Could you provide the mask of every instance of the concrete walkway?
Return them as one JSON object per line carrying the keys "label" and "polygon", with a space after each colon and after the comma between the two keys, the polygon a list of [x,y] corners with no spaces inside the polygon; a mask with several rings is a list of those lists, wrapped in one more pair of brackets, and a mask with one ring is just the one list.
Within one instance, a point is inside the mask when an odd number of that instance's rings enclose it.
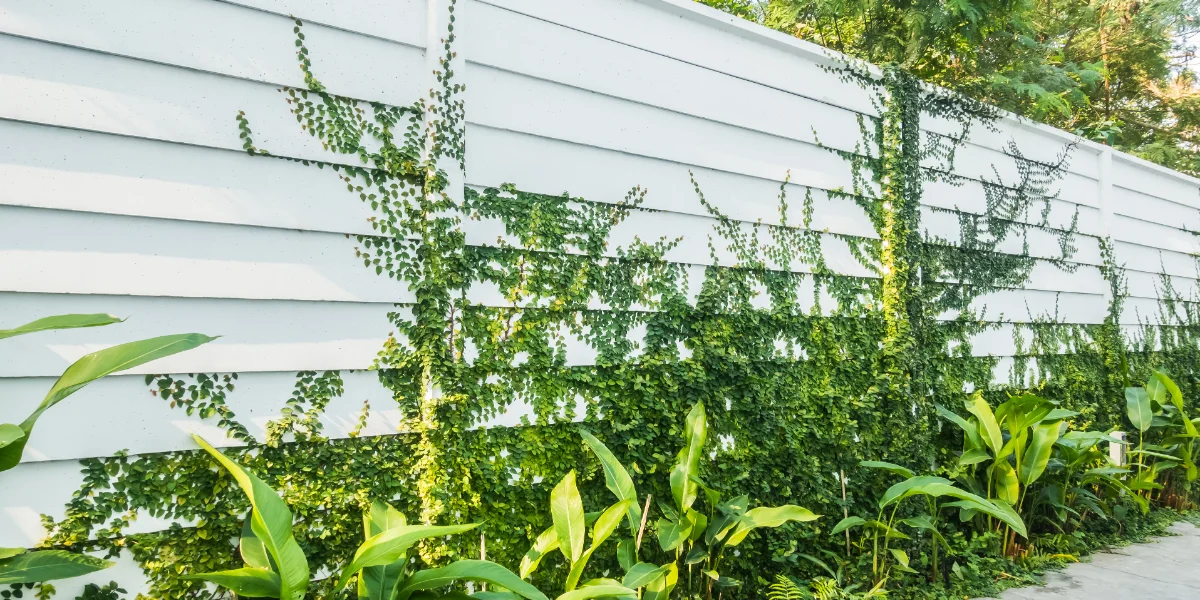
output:
{"label": "concrete walkway", "polygon": [[1044,587],[1028,587],[1008,589],[1000,596],[1001,600],[1128,600],[1140,599],[1167,600],[1194,600],[1200,598],[1200,529],[1188,523],[1181,522],[1172,525],[1169,530],[1176,536],[1158,538],[1148,543],[1131,545],[1092,555],[1091,561],[1069,565],[1064,571],[1047,573]]}

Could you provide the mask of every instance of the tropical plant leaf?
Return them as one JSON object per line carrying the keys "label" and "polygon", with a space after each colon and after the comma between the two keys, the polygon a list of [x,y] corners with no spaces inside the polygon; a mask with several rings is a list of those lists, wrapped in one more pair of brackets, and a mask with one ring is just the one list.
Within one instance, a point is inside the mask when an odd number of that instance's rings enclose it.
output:
{"label": "tropical plant leaf", "polygon": [[139,366],[157,359],[195,348],[216,338],[194,333],[164,336],[117,345],[86,355],[76,361],[63,372],[39,405],[19,426],[26,434],[0,447],[0,471],[8,470],[18,464],[36,422],[44,412],[67,397],[95,380],[105,376]]}
{"label": "tropical plant leaf", "polygon": [[22,554],[26,552],[26,548],[0,548],[0,560],[6,559]]}
{"label": "tropical plant leaf", "polygon": [[637,592],[624,586],[603,585],[583,587],[570,591],[558,596],[556,600],[588,600],[594,598],[637,598]]}
{"label": "tropical plant leaf", "polygon": [[985,446],[995,453],[999,453],[1003,445],[1003,438],[996,417],[991,408],[979,392],[965,402],[966,408],[978,421],[979,425],[980,437]]}
{"label": "tropical plant leaf", "polygon": [[1019,500],[1020,488],[1020,482],[1017,473],[1006,458],[993,463],[990,470],[996,497],[1011,504],[1015,504]]}
{"label": "tropical plant leaf", "polygon": [[618,561],[622,569],[628,573],[633,566],[637,563],[637,552],[634,540],[629,539],[618,541],[617,553]]}
{"label": "tropical plant leaf", "polygon": [[243,523],[242,533],[239,541],[239,551],[244,561],[248,566],[259,569],[274,570],[267,547],[254,533],[252,525],[252,516],[247,516]]}
{"label": "tropical plant leaf", "polygon": [[935,408],[938,414],[955,424],[964,431],[969,449],[984,449],[985,446],[980,434],[978,426],[974,423],[970,423],[959,415],[939,404],[935,403]]}
{"label": "tropical plant leaf", "polygon": [[1149,429],[1153,422],[1153,415],[1150,403],[1150,399],[1144,388],[1140,388],[1126,387],[1125,392],[1127,407],[1127,415],[1131,423],[1138,431],[1143,433]]}
{"label": "tropical plant leaf", "polygon": [[632,535],[636,536],[640,525],[641,513],[634,484],[628,472],[611,451],[599,440],[585,430],[579,431],[585,442],[600,461],[605,475],[606,487],[617,497],[618,501],[630,501],[627,510],[628,523]]}
{"label": "tropical plant leaf", "polygon": [[281,580],[278,574],[268,569],[249,567],[238,569],[213,572],[181,577],[186,580],[200,580],[209,581],[225,588],[242,597],[259,598],[279,598],[281,593]]}
{"label": "tropical plant leaf", "polygon": [[397,590],[394,600],[407,600],[414,592],[440,588],[457,581],[474,581],[483,582],[503,588],[530,600],[548,600],[545,595],[510,571],[495,563],[483,560],[460,560],[443,567],[418,571],[405,580]]}
{"label": "tropical plant leaf", "polygon": [[1060,423],[1056,422],[1044,421],[1034,427],[1029,447],[1025,451],[1019,466],[1018,477],[1020,483],[1027,486],[1037,481],[1045,471],[1050,458],[1053,447],[1059,436],[1061,430]]}
{"label": "tropical plant leaf", "polygon": [[753,530],[759,528],[771,528],[778,527],[790,521],[803,522],[811,522],[821,517],[813,513],[808,509],[793,505],[785,505],[777,507],[760,507],[750,510],[742,517],[733,533],[725,543],[729,546],[736,546]]}
{"label": "tropical plant leaf", "polygon": [[546,555],[554,550],[559,548],[559,541],[554,525],[539,534],[532,546],[523,557],[519,569],[521,579],[526,578],[536,570],[542,560]]}
{"label": "tropical plant leaf", "polygon": [[673,550],[679,546],[691,536],[691,522],[686,520],[674,521],[665,518],[661,518],[657,523],[659,541],[661,548],[665,551]]}
{"label": "tropical plant leaf", "polygon": [[967,508],[988,514],[1004,522],[1024,537],[1028,536],[1024,523],[1010,508],[1006,510],[1001,507],[1002,503],[995,503],[956,487],[948,479],[932,476],[918,476],[894,485],[886,491],[879,504],[881,509],[893,503],[915,495],[925,495],[933,497],[949,496],[960,500],[945,505]]}
{"label": "tropical plant leaf", "polygon": [[193,439],[222,465],[232,475],[251,503],[251,526],[254,534],[264,544],[278,569],[281,582],[280,600],[303,600],[309,581],[309,570],[306,558],[292,534],[292,514],[282,499],[265,483],[253,474],[244,470],[236,463],[214,448],[198,435],[192,434]]}
{"label": "tropical plant leaf", "polygon": [[[384,565],[365,567],[359,572],[357,593],[359,600],[389,600],[397,585],[405,573],[406,563],[403,556],[395,561]],[[364,539],[369,539],[386,531],[406,526],[407,522],[405,516],[389,504],[375,500],[363,515]]]}
{"label": "tropical plant leaf", "polygon": [[706,417],[703,402],[698,402],[690,411],[685,422],[685,444],[677,456],[677,463],[673,468],[669,476],[672,495],[680,512],[691,507],[697,496],[697,484],[691,478],[699,476],[699,466],[707,434]]}
{"label": "tropical plant leaf", "polygon": [[621,582],[624,587],[634,589],[641,588],[664,575],[668,571],[667,567],[659,566],[643,562],[635,564],[630,568]]}
{"label": "tropical plant leaf", "polygon": [[673,562],[663,565],[667,570],[662,576],[646,585],[643,591],[643,600],[668,600],[670,594],[676,585],[678,580],[678,566]]}
{"label": "tropical plant leaf", "polygon": [[583,553],[585,540],[585,517],[581,498],[577,488],[575,471],[571,470],[551,492],[551,507],[552,519],[561,551],[571,564],[575,563]]}
{"label": "tropical plant leaf", "polygon": [[992,458],[986,449],[973,449],[963,453],[959,459],[959,464],[962,466],[968,466],[984,462]]}
{"label": "tropical plant leaf", "polygon": [[1195,425],[1187,416],[1183,402],[1183,398],[1180,389],[1171,378],[1161,371],[1155,370],[1152,375],[1151,380],[1158,382],[1160,386],[1164,389],[1171,402],[1180,414],[1185,430],[1187,434],[1194,437],[1200,435]]}
{"label": "tropical plant leaf", "polygon": [[858,516],[850,516],[839,521],[831,531],[829,535],[836,535],[847,529],[865,524],[866,520]]}
{"label": "tropical plant leaf", "polygon": [[30,333],[52,330],[89,327],[102,326],[122,322],[121,318],[108,314],[67,314],[41,318],[12,329],[0,330],[0,340]]}
{"label": "tropical plant leaf", "polygon": [[875,461],[861,461],[858,465],[867,468],[883,470],[908,478],[915,476],[915,473],[909,469],[889,462]]}
{"label": "tropical plant leaf", "polygon": [[19,426],[14,424],[4,423],[0,425],[0,449],[22,440],[26,435],[25,431]]}
{"label": "tropical plant leaf", "polygon": [[343,570],[337,582],[337,588],[341,589],[349,582],[350,578],[363,568],[387,565],[404,557],[412,546],[421,540],[457,534],[476,528],[479,524],[461,524],[444,526],[412,525],[397,526],[382,532],[366,540],[357,550],[352,560]]}
{"label": "tropical plant leaf", "polygon": [[38,550],[18,553],[0,561],[0,584],[37,583],[80,576],[111,567],[114,563],[91,556],[60,550]]}

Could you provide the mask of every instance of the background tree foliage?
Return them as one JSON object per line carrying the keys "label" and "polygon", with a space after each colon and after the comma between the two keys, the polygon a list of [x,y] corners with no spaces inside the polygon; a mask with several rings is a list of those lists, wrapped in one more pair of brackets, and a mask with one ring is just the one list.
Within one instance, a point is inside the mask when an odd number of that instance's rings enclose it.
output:
{"label": "background tree foliage", "polygon": [[1198,27],[1199,0],[697,0],[705,4],[875,64],[897,64],[923,79],[1155,162],[1191,174],[1200,174],[1200,87],[1189,63],[1194,57],[1192,38]]}

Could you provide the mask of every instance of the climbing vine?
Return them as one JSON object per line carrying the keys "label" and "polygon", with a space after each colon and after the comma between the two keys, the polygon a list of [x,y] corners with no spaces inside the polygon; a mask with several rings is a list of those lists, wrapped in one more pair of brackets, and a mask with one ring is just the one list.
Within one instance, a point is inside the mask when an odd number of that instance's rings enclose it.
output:
{"label": "climbing vine", "polygon": [[[404,107],[336,95],[314,73],[302,22],[295,22],[296,55],[306,86],[280,90],[301,131],[320,141],[326,160],[289,158],[255,145],[251,114],[235,114],[235,126],[247,154],[328,168],[371,212],[372,235],[356,235],[354,254],[372,273],[406,283],[414,299],[395,306],[383,326],[392,332],[372,365],[401,418],[399,434],[360,438],[371,409],[366,403],[348,440],[324,437],[320,416],[345,390],[340,372],[301,372],[280,414],[257,440],[226,405],[237,374],[147,376],[150,392],[190,414],[214,418],[239,446],[237,460],[281,491],[296,515],[297,538],[315,571],[343,565],[361,539],[360,512],[375,498],[425,522],[480,521],[483,538],[422,546],[420,559],[432,563],[486,551],[488,558],[513,566],[549,520],[542,510],[551,483],[575,468],[587,507],[600,506],[604,477],[578,439],[575,422],[584,420],[629,466],[638,489],[664,498],[684,413],[699,400],[709,408],[713,463],[704,467],[706,484],[747,493],[760,505],[797,503],[829,516],[869,505],[882,484],[881,475],[859,470],[859,460],[880,458],[933,470],[941,460],[933,403],[951,404],[966,391],[992,387],[997,358],[973,356],[972,338],[997,325],[980,306],[988,294],[1025,285],[1039,260],[1065,272],[1075,271],[1078,211],[1068,226],[1051,227],[1049,211],[1072,148],[1048,163],[1027,158],[1013,142],[1005,150],[1017,179],[958,175],[955,158],[975,127],[994,127],[994,109],[924,85],[898,68],[841,70],[873,95],[875,114],[859,116],[860,138],[855,149],[830,149],[853,167],[849,188],[823,189],[792,184],[782,172],[777,223],[745,223],[728,217],[706,193],[702,175],[690,174],[697,204],[712,218],[706,257],[678,257],[681,238],[670,236],[613,244],[614,233],[634,218],[664,216],[642,205],[649,192],[637,186],[618,202],[528,192],[515,185],[453,189],[447,170],[465,167],[465,108],[455,70],[454,4],[432,91]],[[238,566],[233,545],[247,507],[238,490],[201,452],[178,452],[82,460],[84,482],[52,529],[51,545],[128,551],[147,573],[150,597],[173,600],[210,595],[202,585],[178,575]],[[1036,387],[1104,427],[1120,418],[1109,402],[1126,378],[1170,357],[1197,358],[1195,314],[1162,330],[1161,349],[1131,350],[1121,331],[1122,271],[1104,242],[1104,273],[1113,290],[1108,319],[1098,326],[1069,325],[1050,314],[1017,326],[1013,387]],[[769,582],[771,562],[793,564],[806,546],[831,543],[812,528],[796,525],[748,540],[727,560],[750,595]],[[814,229],[815,195],[866,213],[875,235],[853,237]],[[980,186],[986,203],[982,212],[923,206],[925,185]],[[828,265],[824,248],[845,247],[868,275],[845,275]],[[1058,256],[1032,257],[1028,236],[1037,230],[1058,236]],[[952,214],[959,224],[956,238],[929,233],[925,214]],[[132,521],[143,514],[180,523],[152,533],[131,533]],[[958,124],[957,135],[932,134],[921,127],[923,118]],[[331,581],[322,580],[309,589],[314,598],[338,597]],[[494,419],[521,412],[520,427],[488,426]],[[537,577],[560,578],[564,566],[548,564]],[[496,240],[476,240],[468,233],[503,230]]]}

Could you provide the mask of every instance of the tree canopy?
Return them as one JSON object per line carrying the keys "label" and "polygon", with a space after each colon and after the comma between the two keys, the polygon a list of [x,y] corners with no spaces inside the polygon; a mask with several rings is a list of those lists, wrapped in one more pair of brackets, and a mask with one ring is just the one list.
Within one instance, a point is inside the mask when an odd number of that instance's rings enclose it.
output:
{"label": "tree canopy", "polygon": [[697,1],[871,63],[900,65],[916,76],[1029,118],[1041,121],[1192,175],[1200,173],[1200,86],[1189,62],[1195,57],[1191,39],[1200,25],[1197,15],[1198,0],[700,0]]}

